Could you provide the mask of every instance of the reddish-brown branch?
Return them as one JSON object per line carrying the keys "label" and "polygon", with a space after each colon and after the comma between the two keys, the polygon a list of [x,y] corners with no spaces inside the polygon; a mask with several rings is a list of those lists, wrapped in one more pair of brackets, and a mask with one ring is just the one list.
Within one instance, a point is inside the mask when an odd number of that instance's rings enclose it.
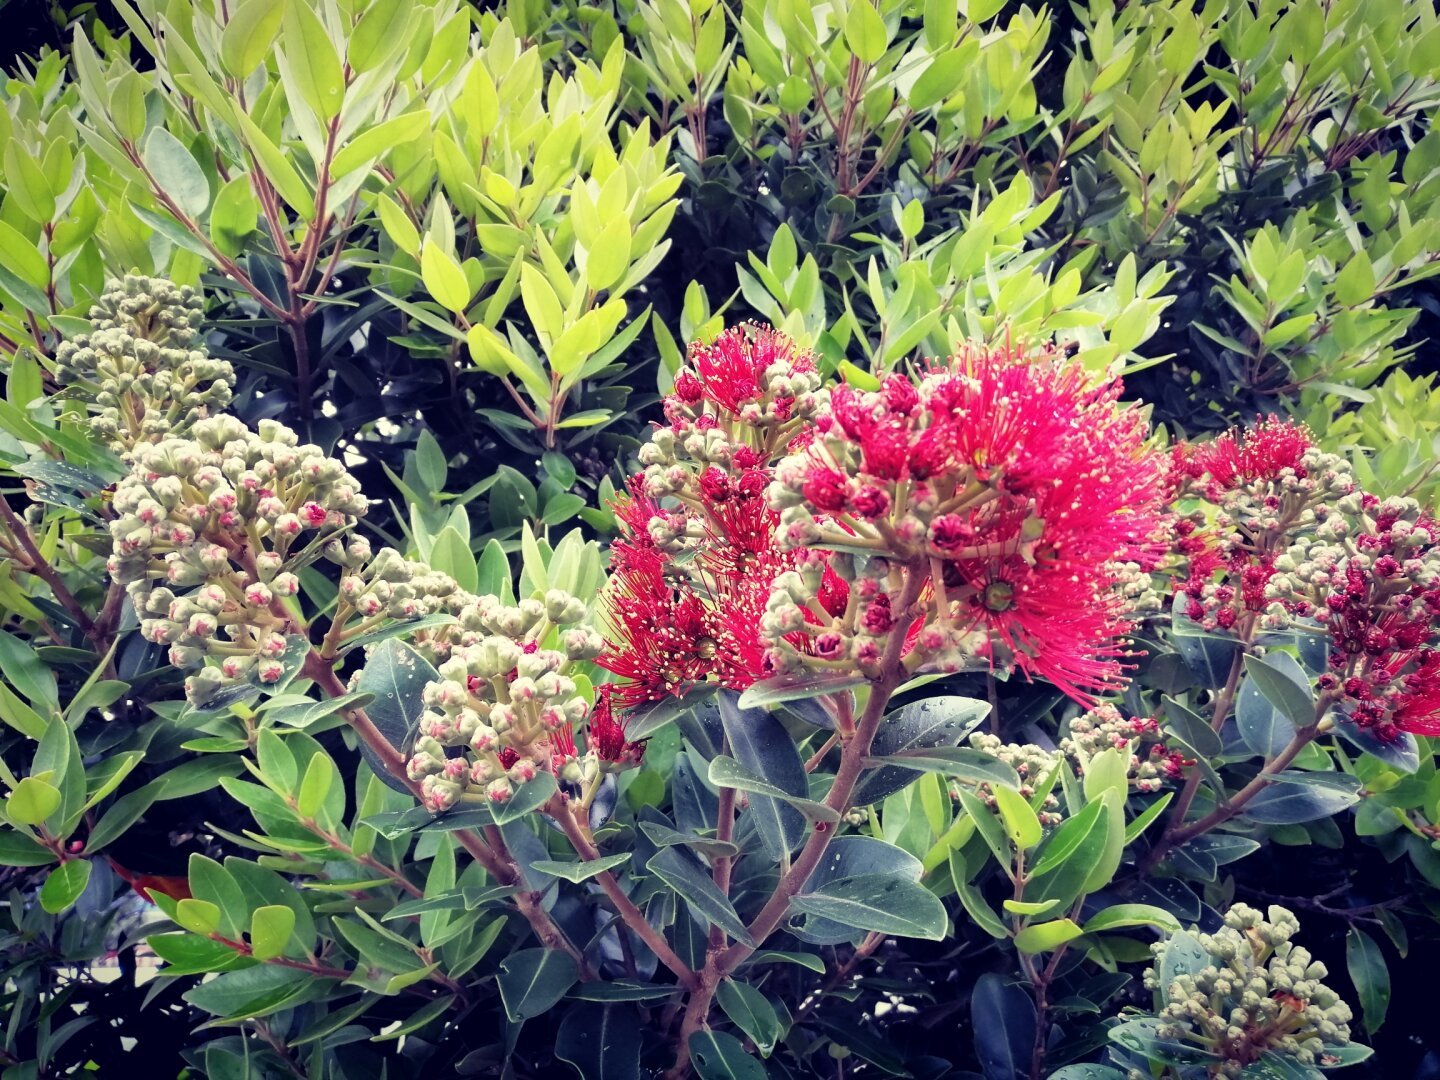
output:
{"label": "reddish-brown branch", "polygon": [[[667,1080],[680,1080],[689,1070],[689,1038],[707,1025],[710,1007],[719,984],[751,956],[780,925],[792,900],[815,870],[836,830],[832,825],[817,823],[788,870],[783,874],[771,896],[746,928],[754,944],[737,941],[720,953],[712,954],[697,975],[699,984],[687,1004],[677,1040],[675,1065],[666,1073]],[[907,568],[901,596],[896,606],[896,628],[892,631],[878,667],[880,675],[872,684],[869,699],[852,737],[844,742],[839,767],[824,804],[842,817],[847,811],[875,736],[894,690],[910,676],[903,663],[906,633],[911,622],[909,614],[929,576],[927,564]]]}
{"label": "reddish-brown branch", "polygon": [[[677,978],[684,987],[695,986],[695,974],[673,950],[660,932],[650,925],[644,914],[627,895],[607,869],[593,878],[610,901],[624,925],[630,928]],[[582,860],[592,863],[601,856],[588,834],[588,829],[575,817],[579,804],[556,796],[545,810],[556,820]]]}
{"label": "reddish-brown branch", "polygon": [[52,564],[41,553],[25,523],[17,516],[4,497],[0,494],[0,517],[6,529],[24,554],[27,564],[24,568],[45,582],[50,588],[58,604],[63,607],[95,649],[102,655],[109,651],[110,641],[67,587]]}

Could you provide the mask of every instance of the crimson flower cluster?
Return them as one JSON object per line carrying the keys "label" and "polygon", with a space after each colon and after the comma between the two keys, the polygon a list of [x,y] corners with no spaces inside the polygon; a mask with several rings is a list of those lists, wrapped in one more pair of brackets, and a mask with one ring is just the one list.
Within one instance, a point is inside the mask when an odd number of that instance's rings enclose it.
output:
{"label": "crimson flower cluster", "polygon": [[[712,344],[695,346],[664,405],[667,423],[656,430],[639,456],[645,470],[630,479],[627,493],[614,504],[622,535],[613,543],[609,602],[611,643],[599,663],[622,679],[615,690],[620,704],[630,707],[680,694],[695,684],[711,683],[742,690],[766,674],[766,646],[759,629],[773,579],[796,566],[796,553],[781,549],[774,540],[780,517],[766,499],[775,461],[823,407],[827,398],[813,357],[773,330],[747,324],[722,333]],[[843,607],[843,583],[835,579],[827,598],[832,608]]]}
{"label": "crimson flower cluster", "polygon": [[1411,498],[1382,499],[1358,489],[1347,461],[1314,447],[1304,427],[1272,416],[1245,432],[1229,432],[1207,444],[1179,446],[1172,456],[1172,478],[1180,498],[1198,498],[1211,505],[1179,523],[1174,547],[1188,564],[1188,576],[1178,585],[1179,611],[1208,630],[1233,632],[1243,639],[1296,626],[1325,634],[1329,662],[1317,685],[1355,723],[1389,741],[1402,732],[1440,735],[1440,654],[1436,650],[1440,621],[1440,526]]}
{"label": "crimson flower cluster", "polygon": [[1201,510],[1175,524],[1175,547],[1188,563],[1188,577],[1178,588],[1185,616],[1207,629],[1247,633],[1257,622],[1270,630],[1282,629],[1296,617],[1308,617],[1313,607],[1302,597],[1277,606],[1267,587],[1277,571],[1276,560],[1296,532],[1318,527],[1330,513],[1330,500],[1353,491],[1353,482],[1345,462],[1314,447],[1304,426],[1272,415],[1246,431],[1230,431],[1204,444],[1177,444],[1171,455],[1171,480],[1179,497],[1197,496],[1219,509],[1209,517]]}
{"label": "crimson flower cluster", "polygon": [[[769,501],[782,514],[777,538],[785,551],[831,548],[868,557],[868,577],[853,556],[830,560],[837,570],[855,564],[857,584],[844,614],[811,629],[805,582],[778,581],[766,621],[773,667],[788,668],[826,664],[872,671],[897,601],[893,566],[917,567],[930,575],[905,659],[913,669],[954,671],[982,662],[1046,679],[1085,704],[1117,688],[1123,681],[1134,569],[1148,569],[1159,555],[1165,487],[1164,458],[1149,446],[1143,414],[1119,404],[1119,380],[1098,380],[1051,348],[974,347],[910,376],[891,373],[872,392],[844,385],[777,470]],[[803,630],[811,647],[797,649],[788,638]]]}
{"label": "crimson flower cluster", "polygon": [[1337,558],[1324,583],[1316,582],[1322,600],[1314,618],[1329,630],[1328,671],[1320,678],[1320,688],[1339,695],[1352,720],[1388,741],[1402,731],[1425,735],[1440,735],[1440,653],[1435,648],[1440,619],[1440,524],[1421,514],[1412,499],[1380,500],[1369,494],[1361,495],[1360,529],[1345,554]]}

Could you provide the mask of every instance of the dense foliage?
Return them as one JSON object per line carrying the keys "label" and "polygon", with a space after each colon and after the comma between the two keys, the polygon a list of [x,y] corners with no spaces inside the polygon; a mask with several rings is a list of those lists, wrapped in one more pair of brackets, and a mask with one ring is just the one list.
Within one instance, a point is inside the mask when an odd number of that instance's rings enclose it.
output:
{"label": "dense foliage", "polygon": [[0,94],[0,754],[4,1075],[405,1076],[949,1076],[1081,1080],[1423,1075],[1436,1064],[1414,986],[1435,956],[1440,820],[1432,737],[1440,737],[1440,405],[1420,349],[1440,247],[1440,17],[1423,2],[1081,4],[1055,11],[987,0],[604,0],[600,3],[300,0],[116,3],[73,11],[63,47],[17,61]]}

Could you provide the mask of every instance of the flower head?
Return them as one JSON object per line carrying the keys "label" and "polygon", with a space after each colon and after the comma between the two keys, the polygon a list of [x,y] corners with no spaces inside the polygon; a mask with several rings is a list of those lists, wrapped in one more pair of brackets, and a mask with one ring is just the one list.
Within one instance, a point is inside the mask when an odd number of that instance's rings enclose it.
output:
{"label": "flower head", "polygon": [[1185,459],[1185,472],[1192,476],[1207,474],[1220,489],[1230,489],[1245,483],[1278,479],[1287,469],[1302,477],[1306,474],[1301,460],[1314,443],[1308,429],[1292,420],[1283,420],[1273,414],[1245,431],[1232,430],[1195,448]]}
{"label": "flower head", "polygon": [[625,768],[639,764],[644,754],[644,742],[630,742],[626,737],[626,722],[623,716],[616,717],[612,705],[613,684],[602,684],[597,690],[597,699],[588,719],[587,738],[587,748],[611,768]]}
{"label": "flower head", "polygon": [[[1153,565],[1165,485],[1165,460],[1149,447],[1142,413],[1119,405],[1119,382],[1095,380],[1054,350],[1031,352],[1006,347],[971,347],[947,362],[930,364],[914,379],[891,373],[874,392],[839,386],[814,423],[815,438],[796,441],[770,489],[771,504],[782,514],[777,536],[781,548],[855,547],[930,574],[916,660],[942,670],[955,670],[977,659],[1048,679],[1082,702],[1116,688],[1122,678],[1135,566]],[[815,629],[852,638],[849,656],[864,668],[881,621],[873,604],[857,612],[859,622]],[[793,608],[807,608],[807,598],[791,590],[790,603],[772,625],[793,633]],[[791,649],[792,661],[803,664],[804,649]]]}

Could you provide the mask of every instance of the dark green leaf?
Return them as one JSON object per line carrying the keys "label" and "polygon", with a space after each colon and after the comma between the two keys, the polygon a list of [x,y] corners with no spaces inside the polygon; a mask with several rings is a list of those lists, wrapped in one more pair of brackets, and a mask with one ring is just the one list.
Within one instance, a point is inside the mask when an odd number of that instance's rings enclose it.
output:
{"label": "dark green leaf", "polygon": [[949,921],[943,905],[930,891],[918,883],[884,874],[861,874],[837,879],[791,898],[791,910],[814,915],[857,929],[937,941],[943,939],[949,929]]}
{"label": "dark green leaf", "polygon": [[933,772],[970,782],[1003,786],[1019,790],[1019,778],[1014,769],[990,754],[967,747],[938,747],[931,749],[920,749],[903,751],[884,757],[871,757],[866,760],[866,766],[905,765],[907,771],[914,769],[924,772]]}
{"label": "dark green leaf", "polygon": [[730,937],[751,946],[754,942],[729,899],[717,888],[708,872],[691,856],[680,848],[671,846],[662,849],[647,862],[647,869],[687,901],[687,907],[702,925],[714,924],[726,932]]}
{"label": "dark green leaf", "polygon": [[574,1066],[582,1080],[639,1080],[639,1056],[641,1041],[637,1036],[638,1019],[633,1011],[619,1004],[600,1004],[585,1002],[571,1007],[562,1021],[556,1036],[556,1056]]}
{"label": "dark green leaf", "polygon": [[260,1017],[314,999],[325,993],[334,982],[309,972],[273,965],[261,965],[224,973],[187,991],[183,996],[192,1005],[215,1016],[233,1019]]}
{"label": "dark green leaf", "polygon": [[[871,757],[879,759],[906,751],[942,747],[956,747],[989,713],[988,703],[957,696],[939,696],[906,705],[885,717],[872,744]],[[886,766],[864,775],[857,786],[853,801],[858,805],[875,804],[919,777],[915,769]]]}
{"label": "dark green leaf", "polygon": [[557,791],[558,787],[554,776],[548,772],[539,772],[534,778],[521,785],[504,803],[496,804],[491,810],[494,820],[498,824],[505,824],[517,820],[544,805]]}
{"label": "dark green leaf", "polygon": [[1220,755],[1224,743],[1219,734],[1212,729],[1211,725],[1192,710],[1170,697],[1164,697],[1164,715],[1166,726],[1176,732],[1187,745],[1199,755],[1208,758]]}
{"label": "dark green leaf", "polygon": [[1356,989],[1356,998],[1361,1007],[1366,1032],[1372,1035],[1383,1025],[1391,995],[1390,975],[1383,955],[1377,943],[1362,930],[1352,925],[1346,937],[1346,955],[1348,971]]}
{"label": "dark green leaf", "polygon": [[701,1080],[765,1080],[767,1075],[763,1065],[748,1055],[739,1039],[727,1033],[708,1030],[702,1030],[690,1036],[689,1047],[693,1065]]}
{"label": "dark green leaf", "polygon": [[971,1000],[971,1019],[976,1053],[987,1080],[1016,1080],[1031,1074],[1031,1058],[1035,1041],[1036,1019],[1034,1004],[1028,992],[998,974],[985,973],[976,981]]}
{"label": "dark green leaf", "polygon": [[1351,786],[1312,783],[1314,774],[1296,773],[1280,773],[1248,802],[1243,814],[1251,820],[1266,824],[1296,824],[1328,818],[1359,801],[1359,793]]}
{"label": "dark green leaf", "polygon": [[869,680],[861,675],[815,675],[808,673],[780,675],[754,684],[739,697],[738,707],[743,710],[754,709],[793,700],[843,692],[867,685]]}
{"label": "dark green leaf", "polygon": [[[366,711],[369,718],[390,743],[403,755],[408,754],[417,732],[419,720],[424,711],[422,693],[426,684],[439,678],[435,668],[411,647],[393,638],[383,642],[371,651],[355,685],[355,691],[374,695]],[[381,760],[362,742],[362,751],[375,775],[389,786],[409,794],[409,789],[402,779],[391,775]]]}
{"label": "dark green leaf", "polygon": [[578,883],[605,871],[619,866],[630,861],[631,855],[627,851],[590,861],[564,862],[553,860],[542,860],[532,863],[532,868],[542,873],[562,878],[573,883]]}
{"label": "dark green leaf", "polygon": [[[808,879],[803,891],[814,892],[835,881],[859,875],[875,875],[918,883],[923,870],[920,860],[897,846],[870,836],[850,835],[832,839],[815,870]],[[812,913],[801,919],[790,918],[788,927],[798,938],[813,944],[834,944],[856,940],[863,935],[848,923],[824,918]]]}
{"label": "dark green leaf", "polygon": [[747,983],[727,978],[717,987],[716,1000],[725,1014],[750,1040],[763,1056],[768,1057],[783,1033],[783,1027],[774,1007],[763,993]]}
{"label": "dark green leaf", "polygon": [[[723,690],[718,697],[719,712],[726,739],[735,758],[746,770],[760,778],[774,790],[775,795],[752,791],[749,808],[745,813],[754,824],[764,849],[771,859],[778,862],[796,849],[808,834],[805,818],[800,811],[777,795],[808,801],[809,792],[808,777],[794,740],[776,716],[762,709],[738,707],[735,694]],[[715,765],[723,759],[711,763],[711,783],[726,783],[715,778]]]}
{"label": "dark green leaf", "polygon": [[516,1023],[546,1012],[557,1003],[578,979],[579,973],[574,959],[567,953],[557,950],[537,948],[516,951],[502,962],[497,982],[507,1016]]}
{"label": "dark green leaf", "polygon": [[1111,1029],[1109,1035],[1112,1041],[1152,1062],[1174,1065],[1186,1065],[1215,1060],[1214,1055],[1198,1050],[1194,1046],[1160,1036],[1157,1030],[1162,1022],[1156,1018],[1148,1017],[1129,1021]]}
{"label": "dark green leaf", "polygon": [[[805,798],[795,796],[756,774],[732,758],[718,755],[709,763],[708,776],[712,784],[750,793],[757,797],[787,804],[795,808],[809,821],[833,823],[839,820],[839,813],[824,804]],[[751,806],[755,804],[757,798],[751,798]]]}
{"label": "dark green leaf", "polygon": [[1263,659],[1252,656],[1245,657],[1247,675],[1241,684],[1236,703],[1235,720],[1242,738],[1250,749],[1268,759],[1277,756],[1293,739],[1297,726],[1307,726],[1313,722],[1313,708],[1308,676],[1292,656],[1285,653],[1273,653]]}
{"label": "dark green leaf", "polygon": [[1414,736],[1407,732],[1395,732],[1390,738],[1381,738],[1373,728],[1361,727],[1339,709],[1331,711],[1330,717],[1335,723],[1335,731],[1357,748],[1403,773],[1413,774],[1418,771],[1420,764],[1419,746]]}

